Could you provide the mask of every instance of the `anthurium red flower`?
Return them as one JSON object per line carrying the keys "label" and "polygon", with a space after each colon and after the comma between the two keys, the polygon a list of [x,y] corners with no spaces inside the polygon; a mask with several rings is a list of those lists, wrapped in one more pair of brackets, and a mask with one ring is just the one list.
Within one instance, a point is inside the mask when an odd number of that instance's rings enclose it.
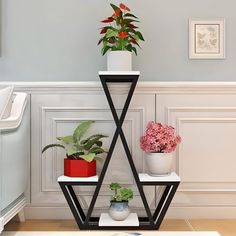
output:
{"label": "anthurium red flower", "polygon": [[115,19],[112,17],[108,17],[107,19],[100,21],[103,23],[109,23],[113,21]]}
{"label": "anthurium red flower", "polygon": [[122,11],[118,8],[119,9],[116,9],[112,16],[113,18],[119,16],[121,12]]}
{"label": "anthurium red flower", "polygon": [[120,4],[120,8],[124,10],[130,11],[130,10],[125,4],[121,3]]}
{"label": "anthurium red flower", "polygon": [[119,38],[123,39],[127,37],[128,35],[128,33],[123,31],[119,32],[118,31]]}

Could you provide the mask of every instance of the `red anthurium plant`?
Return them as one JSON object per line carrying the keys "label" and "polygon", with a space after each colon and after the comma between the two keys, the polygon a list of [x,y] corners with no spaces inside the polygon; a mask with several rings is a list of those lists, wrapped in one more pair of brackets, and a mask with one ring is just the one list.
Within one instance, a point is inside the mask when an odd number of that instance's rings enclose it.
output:
{"label": "red anthurium plant", "polygon": [[124,4],[120,3],[119,7],[113,4],[110,4],[114,11],[112,15],[105,19],[100,22],[108,24],[102,28],[100,32],[103,36],[99,41],[98,45],[102,43],[102,55],[105,55],[106,51],[112,50],[110,51],[124,50],[132,52],[133,51],[137,56],[136,46],[140,47],[138,41],[140,40],[145,41],[142,35],[137,29],[139,28],[135,24],[139,22],[137,17],[130,13],[130,9]]}

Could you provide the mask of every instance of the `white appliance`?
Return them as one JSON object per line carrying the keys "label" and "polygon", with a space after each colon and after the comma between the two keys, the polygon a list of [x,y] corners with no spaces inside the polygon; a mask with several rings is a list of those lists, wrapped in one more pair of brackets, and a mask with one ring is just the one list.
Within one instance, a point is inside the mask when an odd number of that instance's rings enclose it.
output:
{"label": "white appliance", "polygon": [[[20,219],[24,221],[24,216],[23,209],[26,204],[25,192],[29,181],[30,159],[30,118],[29,105],[27,105],[27,93],[12,93],[12,102],[9,115],[7,118],[3,117],[0,120],[0,234],[3,229],[5,224],[16,215],[18,214]],[[0,103],[4,100],[0,98]]]}

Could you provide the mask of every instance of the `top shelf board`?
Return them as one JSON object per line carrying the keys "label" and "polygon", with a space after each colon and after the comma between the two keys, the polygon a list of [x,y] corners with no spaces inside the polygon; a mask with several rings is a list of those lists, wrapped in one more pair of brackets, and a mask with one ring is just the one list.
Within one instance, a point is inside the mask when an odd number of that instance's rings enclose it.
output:
{"label": "top shelf board", "polygon": [[99,71],[99,75],[140,75],[140,71]]}

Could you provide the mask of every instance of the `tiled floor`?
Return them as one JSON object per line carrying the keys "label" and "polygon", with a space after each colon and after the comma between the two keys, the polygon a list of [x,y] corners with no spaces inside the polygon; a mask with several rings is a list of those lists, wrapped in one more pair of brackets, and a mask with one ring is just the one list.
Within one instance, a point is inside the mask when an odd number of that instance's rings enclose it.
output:
{"label": "tiled floor", "polygon": [[[159,230],[166,231],[218,231],[221,236],[236,236],[236,220],[164,220]],[[76,225],[75,221],[71,220],[61,220],[63,221],[55,220],[28,220],[23,223],[19,223],[11,221],[5,227],[5,231],[77,231],[78,229],[77,225]]]}

